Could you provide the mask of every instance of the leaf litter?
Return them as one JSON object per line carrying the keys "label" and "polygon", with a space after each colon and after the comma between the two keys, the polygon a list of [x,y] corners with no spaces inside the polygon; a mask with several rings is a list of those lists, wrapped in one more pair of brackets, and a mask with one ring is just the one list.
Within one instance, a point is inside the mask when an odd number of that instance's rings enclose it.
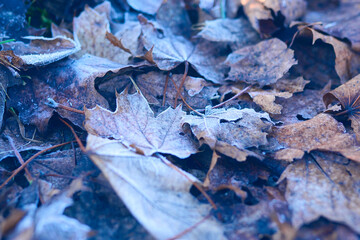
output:
{"label": "leaf litter", "polygon": [[[9,10],[8,4],[0,7],[11,17],[0,17],[8,27],[1,36],[0,67],[1,114],[0,165],[0,238],[5,239],[298,239],[341,239],[359,237],[358,165],[360,160],[360,134],[359,34],[356,30],[359,9],[356,1],[332,1],[332,5],[320,1],[236,0],[220,1],[136,1],[97,1],[89,5],[64,2],[64,12],[52,1],[34,2],[26,6],[19,0],[18,10]],[[25,12],[35,19],[33,8],[42,9],[42,20],[29,21],[34,26],[24,25]],[[13,27],[19,24],[19,32],[15,33]]]}

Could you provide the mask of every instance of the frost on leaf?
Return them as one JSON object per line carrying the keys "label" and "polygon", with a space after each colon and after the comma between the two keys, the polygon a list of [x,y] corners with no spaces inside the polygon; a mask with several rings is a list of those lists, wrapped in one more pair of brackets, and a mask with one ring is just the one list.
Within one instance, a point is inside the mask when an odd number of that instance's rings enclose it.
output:
{"label": "frost on leaf", "polygon": [[127,90],[117,95],[117,107],[114,113],[98,106],[93,109],[87,109],[85,112],[85,129],[91,134],[105,138],[110,138],[122,141],[129,146],[133,146],[143,151],[144,155],[149,156],[155,153],[165,153],[174,155],[180,158],[185,158],[198,151],[196,145],[190,137],[182,131],[181,121],[185,114],[179,106],[175,109],[169,108],[161,113],[156,117],[142,94],[138,93],[128,95]]}
{"label": "frost on leaf", "polygon": [[248,155],[260,158],[260,156],[246,149],[268,144],[266,137],[272,124],[269,115],[266,113],[258,113],[251,109],[240,109],[231,108],[226,110],[222,109],[216,109],[210,110],[203,116],[197,116],[189,115],[184,118],[183,122],[189,124],[192,131],[199,141],[208,145],[213,149],[218,151],[225,155],[232,157],[240,161],[244,161]]}

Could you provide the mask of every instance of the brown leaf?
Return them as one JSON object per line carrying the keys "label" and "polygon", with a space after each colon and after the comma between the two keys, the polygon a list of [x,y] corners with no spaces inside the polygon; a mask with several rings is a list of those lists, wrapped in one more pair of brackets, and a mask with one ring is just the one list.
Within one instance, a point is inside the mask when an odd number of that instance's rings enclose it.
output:
{"label": "brown leaf", "polygon": [[294,58],[294,54],[293,50],[287,48],[286,44],[278,39],[274,38],[269,40],[265,40],[255,45],[244,47],[230,54],[225,63],[232,68],[231,69],[228,78],[232,80],[243,81],[252,84],[258,84],[261,86],[273,84],[279,79],[284,76],[293,65],[297,64],[297,62]]}
{"label": "brown leaf", "polygon": [[319,38],[324,42],[333,46],[336,58],[335,59],[335,69],[337,73],[340,78],[342,83],[344,83],[353,77],[357,75],[360,71],[360,55],[351,50],[349,46],[345,43],[340,41],[333,37],[322,34],[314,29],[308,28],[308,31],[311,31],[313,38],[313,45]]}
{"label": "brown leaf", "polygon": [[114,113],[97,105],[94,109],[86,109],[85,114],[85,128],[91,134],[105,138],[111,138],[122,141],[129,146],[131,145],[144,152],[144,155],[150,156],[155,153],[165,153],[174,155],[180,158],[185,158],[198,151],[197,147],[190,137],[183,133],[181,126],[181,121],[185,114],[180,107],[173,109],[169,108],[155,117],[153,112],[149,106],[148,103],[141,93],[137,93],[130,95],[125,91],[117,95],[117,107]]}
{"label": "brown leaf", "polygon": [[[107,33],[110,33],[110,20],[108,14],[111,9],[111,5],[109,2],[105,2],[94,9],[85,6],[85,10],[81,13],[79,17],[74,18],[74,34],[81,44],[83,49],[76,55],[81,56],[87,53],[114,61],[123,64],[129,64],[133,53],[134,55],[137,51],[138,45],[138,39],[141,32],[140,23],[128,21],[118,27],[118,32],[114,33],[112,40],[108,40]],[[116,41],[121,41],[123,47],[121,48],[113,44]]]}
{"label": "brown leaf", "polygon": [[[189,192],[192,185],[191,181],[198,182],[196,178],[189,174],[179,169],[177,171],[168,166],[169,162],[164,158],[145,156],[137,154],[124,147],[121,141],[105,139],[89,134],[87,141],[87,150],[91,153],[90,157],[101,170],[111,184],[117,194],[122,200],[133,215],[156,239],[168,239],[173,237],[204,219],[208,215],[211,208],[210,204],[201,204]],[[203,237],[207,239],[223,239],[222,226],[216,222],[213,218],[208,218],[200,225],[185,235],[186,238],[193,239],[197,239]]]}
{"label": "brown leaf", "polygon": [[[46,105],[49,97],[53,99],[58,103],[74,108],[82,110],[84,106],[93,107],[97,104],[108,106],[107,101],[95,90],[94,79],[103,77],[107,72],[124,72],[127,68],[120,64],[115,63],[105,59],[89,55],[86,55],[78,60],[73,60],[69,59],[49,66],[46,69],[36,70],[28,74],[33,78],[24,86],[13,88],[9,90],[9,106],[13,107],[19,111],[19,117],[24,124],[29,124],[36,125],[39,130],[43,133],[47,128],[48,122],[50,118],[55,110],[53,109]],[[56,110],[62,117],[69,119],[74,124],[81,127],[84,120],[84,116],[80,114],[71,112],[61,109]]]}
{"label": "brown leaf", "polygon": [[345,127],[328,114],[320,114],[310,120],[298,123],[291,124],[280,127],[274,130],[274,135],[278,142],[288,149],[285,155],[284,151],[278,152],[274,158],[291,161],[295,158],[301,157],[298,150],[309,152],[313,150],[322,150],[326,151],[337,152],[354,161],[360,161],[360,148],[357,144],[355,137],[345,132]]}
{"label": "brown leaf", "polygon": [[[246,161],[246,156],[250,155],[262,158],[248,150],[246,148],[256,147],[267,144],[267,132],[271,125],[271,121],[267,113],[258,113],[251,109],[244,109],[240,110],[233,108],[225,110],[223,109],[216,109],[210,110],[203,116],[197,116],[187,115],[182,122],[189,124],[192,131],[199,141],[208,145],[213,149],[218,151],[223,154],[234,158],[240,161]],[[267,120],[268,122],[261,121],[262,118]]]}
{"label": "brown leaf", "polygon": [[[264,20],[269,20],[274,21],[271,9],[276,15],[280,14],[285,17],[285,24],[288,25],[292,21],[297,19],[304,15],[306,8],[306,2],[303,0],[285,0],[287,1],[279,0],[241,0],[244,10],[252,25],[258,32],[263,33],[272,33],[275,29],[266,29],[267,25]],[[276,26],[271,26],[273,28]]]}
{"label": "brown leaf", "polygon": [[243,18],[235,19],[230,19],[227,18],[223,19],[217,19],[209,21],[205,21],[204,26],[201,30],[196,36],[203,38],[209,41],[216,42],[226,43],[231,45],[232,49],[236,50],[241,47],[254,44],[260,41],[259,36],[257,32],[253,30],[248,21]]}
{"label": "brown leaf", "polygon": [[189,62],[196,71],[208,80],[218,83],[223,82],[226,68],[222,63],[225,57],[219,57],[219,53],[221,50],[217,45],[209,42],[201,42],[195,45],[193,43],[181,36],[173,35],[171,32],[167,31],[156,24],[149,21],[142,16],[138,16],[142,26],[142,36],[141,38],[145,48],[149,51],[152,49],[152,58],[159,69],[167,71],[175,68],[182,63]]}
{"label": "brown leaf", "polygon": [[291,79],[283,78],[277,81],[276,83],[271,85],[272,89],[270,90],[264,90],[255,88],[249,89],[248,93],[256,104],[260,106],[262,110],[271,114],[280,114],[283,107],[279,104],[275,103],[275,99],[278,98],[288,99],[292,97],[294,92],[300,92],[304,90],[305,85],[310,82],[303,79],[303,77],[297,77],[299,78]]}
{"label": "brown leaf", "polygon": [[287,187],[285,196],[292,212],[292,223],[297,228],[304,224],[314,221],[320,217],[325,217],[333,221],[346,224],[359,234],[360,213],[359,208],[360,204],[359,187],[360,168],[359,163],[353,162],[334,154],[315,153],[315,152],[301,160],[289,165],[282,175],[279,181],[287,178]]}
{"label": "brown leaf", "polygon": [[305,22],[322,22],[322,25],[315,26],[316,28],[336,37],[350,40],[352,48],[356,51],[360,51],[360,34],[358,30],[358,23],[360,19],[358,1],[354,0],[340,0],[340,5],[336,8],[331,8],[320,11],[308,12],[305,16]]}
{"label": "brown leaf", "polygon": [[351,121],[351,125],[355,132],[357,136],[358,141],[360,141],[360,74],[355,77],[349,81],[335,89],[331,91],[323,96],[323,100],[326,107],[328,107],[332,102],[337,102],[341,104],[341,111],[336,113],[336,115],[347,115]]}

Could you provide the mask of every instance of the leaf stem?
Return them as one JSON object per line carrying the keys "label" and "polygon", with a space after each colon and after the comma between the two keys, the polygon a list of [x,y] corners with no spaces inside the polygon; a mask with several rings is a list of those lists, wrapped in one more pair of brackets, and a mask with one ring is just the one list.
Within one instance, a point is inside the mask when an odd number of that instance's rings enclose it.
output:
{"label": "leaf stem", "polygon": [[182,95],[180,92],[182,89],[186,79],[188,72],[189,64],[186,60],[185,63],[185,68],[184,72],[179,88],[178,87],[175,99],[174,108],[178,107],[177,106],[177,101],[178,97]]}

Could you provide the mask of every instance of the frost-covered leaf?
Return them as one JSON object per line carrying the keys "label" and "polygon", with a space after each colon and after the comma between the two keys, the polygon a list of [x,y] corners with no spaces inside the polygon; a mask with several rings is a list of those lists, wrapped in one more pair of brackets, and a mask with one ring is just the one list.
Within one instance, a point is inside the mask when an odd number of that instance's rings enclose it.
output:
{"label": "frost-covered leaf", "polygon": [[252,84],[258,84],[261,86],[273,84],[279,79],[284,76],[293,65],[297,64],[297,62],[294,58],[294,53],[292,49],[287,48],[286,44],[279,39],[273,38],[274,39],[265,40],[255,45],[244,47],[230,54],[227,58],[225,63],[231,68],[228,79],[236,81],[243,81]]}
{"label": "frost-covered leaf", "polygon": [[175,109],[169,108],[155,117],[153,112],[142,94],[138,92],[130,96],[127,90],[117,95],[117,107],[114,113],[99,106],[92,109],[86,109],[85,114],[85,128],[91,134],[105,138],[111,138],[122,141],[129,146],[131,145],[144,152],[145,155],[150,156],[155,153],[166,153],[174,155],[180,158],[185,158],[198,151],[196,145],[189,136],[182,131],[181,121],[185,114],[179,106]]}
{"label": "frost-covered leaf", "polygon": [[[213,149],[231,157],[235,158],[240,161],[246,160],[246,156],[250,155],[262,158],[246,149],[252,147],[256,147],[268,144],[266,137],[270,127],[271,127],[271,120],[267,113],[258,113],[251,109],[239,109],[231,108],[226,110],[222,109],[216,109],[210,110],[203,116],[199,116],[187,115],[182,122],[189,124],[192,131],[199,141],[208,145]],[[265,118],[268,122],[261,120]]]}
{"label": "frost-covered leaf", "polygon": [[333,154],[328,154],[313,152],[312,157],[307,156],[303,159],[295,162],[287,167],[282,175],[280,181],[287,178],[287,187],[285,196],[293,213],[292,220],[294,227],[298,228],[302,225],[316,220],[322,216],[336,222],[346,224],[359,234],[360,231],[358,227],[360,223],[360,198],[359,187],[360,168],[359,163],[354,162],[340,156]]}
{"label": "frost-covered leaf", "polygon": [[137,154],[124,147],[121,141],[102,138],[89,134],[87,141],[87,150],[95,164],[99,167],[123,202],[138,221],[157,239],[168,239],[174,237],[202,220],[203,222],[183,237],[187,239],[197,239],[201,238],[212,239],[224,239],[222,226],[211,217],[205,220],[211,208],[210,204],[199,203],[197,199],[193,196],[189,192],[192,185],[191,181],[198,181],[195,177],[181,170],[177,171],[167,165],[169,162],[164,158],[150,157]]}

